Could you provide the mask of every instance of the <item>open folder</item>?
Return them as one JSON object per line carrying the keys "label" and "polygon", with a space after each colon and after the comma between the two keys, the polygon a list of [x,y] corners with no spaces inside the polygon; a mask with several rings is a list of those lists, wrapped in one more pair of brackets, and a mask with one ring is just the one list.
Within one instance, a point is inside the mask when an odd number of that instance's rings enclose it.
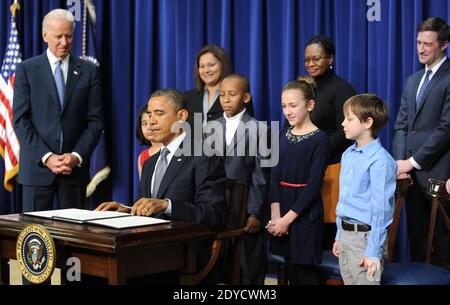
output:
{"label": "open folder", "polygon": [[166,223],[170,221],[156,218],[139,216],[132,216],[131,214],[112,211],[107,211],[103,212],[99,211],[94,211],[72,208],[68,209],[53,210],[34,212],[27,212],[23,214],[27,215],[51,219],[71,222],[83,224],[92,224],[106,226],[118,229],[135,227]]}

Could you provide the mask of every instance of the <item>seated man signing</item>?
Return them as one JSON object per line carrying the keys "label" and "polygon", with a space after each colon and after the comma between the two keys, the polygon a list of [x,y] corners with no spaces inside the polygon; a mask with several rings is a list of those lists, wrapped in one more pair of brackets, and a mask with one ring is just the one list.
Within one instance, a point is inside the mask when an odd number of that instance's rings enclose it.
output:
{"label": "seated man signing", "polygon": [[148,103],[148,113],[154,140],[161,143],[161,150],[144,163],[139,190],[140,198],[131,208],[117,202],[104,202],[95,209],[101,211],[115,210],[141,216],[151,216],[161,218],[169,218],[174,220],[187,221],[205,225],[212,229],[220,227],[225,206],[225,176],[223,161],[220,157],[192,156],[190,149],[183,149],[183,143],[188,143],[187,133],[175,125],[184,123],[188,117],[188,113],[185,107],[183,94],[173,89],[163,89],[153,93]]}

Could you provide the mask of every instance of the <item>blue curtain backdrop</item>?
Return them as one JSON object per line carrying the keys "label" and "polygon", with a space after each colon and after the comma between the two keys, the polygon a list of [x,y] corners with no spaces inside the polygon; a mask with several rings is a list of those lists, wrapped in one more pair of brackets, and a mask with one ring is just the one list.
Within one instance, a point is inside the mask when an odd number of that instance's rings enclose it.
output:
{"label": "blue curtain backdrop", "polygon": [[[194,86],[193,69],[196,51],[207,43],[218,44],[225,48],[231,56],[235,71],[250,77],[256,118],[262,120],[281,120],[280,92],[283,85],[298,76],[306,73],[302,62],[305,43],[312,35],[323,34],[330,36],[336,44],[337,52],[334,65],[338,75],[352,83],[359,93],[368,92],[376,94],[388,102],[390,117],[388,125],[380,134],[383,145],[390,150],[394,123],[400,102],[402,87],[406,77],[421,68],[416,55],[415,42],[417,25],[428,16],[438,16],[447,21],[450,14],[450,0],[391,0],[369,1],[379,3],[381,21],[369,22],[366,16],[368,10],[376,4],[367,5],[365,0],[156,0],[94,0],[98,15],[97,34],[97,47],[103,80],[107,122],[107,132],[112,170],[110,177],[111,189],[109,199],[131,204],[137,195],[138,184],[137,171],[137,156],[143,148],[137,144],[134,134],[137,109],[146,103],[151,92],[158,88],[171,87],[184,91]],[[20,0],[23,9],[19,12],[18,26],[21,38],[24,59],[39,54],[45,50],[41,37],[41,20],[50,9],[83,2],[78,0],[59,1],[53,0]],[[0,59],[3,58],[9,24],[11,0],[0,0]],[[9,195],[1,188],[0,193],[0,212],[7,212],[10,206]],[[82,45],[79,35],[81,24],[77,24],[76,49]]]}

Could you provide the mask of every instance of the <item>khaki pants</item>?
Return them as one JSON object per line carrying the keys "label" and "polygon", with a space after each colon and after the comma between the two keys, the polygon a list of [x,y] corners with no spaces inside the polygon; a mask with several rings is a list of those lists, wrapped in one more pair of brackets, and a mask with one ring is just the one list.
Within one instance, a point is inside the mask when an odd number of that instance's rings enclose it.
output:
{"label": "khaki pants", "polygon": [[[380,282],[376,281],[367,281],[367,274],[364,270],[364,266],[360,266],[358,265],[365,252],[370,232],[355,232],[342,230],[340,234],[339,249],[339,264],[342,277],[345,285],[380,285]],[[383,269],[383,261],[381,261],[381,272]]]}

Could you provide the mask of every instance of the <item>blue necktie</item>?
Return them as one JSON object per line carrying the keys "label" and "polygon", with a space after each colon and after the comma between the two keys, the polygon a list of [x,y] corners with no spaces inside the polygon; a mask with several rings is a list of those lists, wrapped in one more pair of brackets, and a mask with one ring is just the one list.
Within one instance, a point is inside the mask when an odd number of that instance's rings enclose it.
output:
{"label": "blue necktie", "polygon": [[423,103],[424,95],[429,84],[430,80],[430,75],[432,72],[432,70],[427,70],[424,82],[423,83],[419,90],[416,101],[416,111],[418,111],[422,103]]}
{"label": "blue necktie", "polygon": [[[56,63],[55,78],[55,82],[57,90],[60,106],[61,111],[62,111],[64,103],[65,87],[64,77],[63,72],[61,68],[62,61],[60,60]],[[59,146],[59,152],[62,153],[63,138],[63,134],[62,129],[60,135],[59,141],[60,139]]]}
{"label": "blue necktie", "polygon": [[161,150],[160,159],[155,169],[155,171],[153,187],[152,198],[156,198],[160,184],[163,178],[165,172],[168,166],[168,164],[167,157],[170,151],[165,147]]}

